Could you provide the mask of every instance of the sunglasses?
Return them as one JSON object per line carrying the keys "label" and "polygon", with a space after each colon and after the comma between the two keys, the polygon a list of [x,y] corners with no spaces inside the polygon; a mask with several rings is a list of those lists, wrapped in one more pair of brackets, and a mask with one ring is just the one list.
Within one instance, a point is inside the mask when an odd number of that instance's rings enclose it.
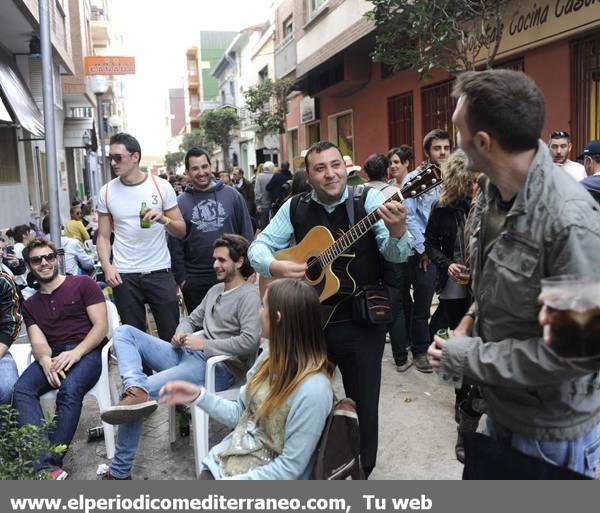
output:
{"label": "sunglasses", "polygon": [[[123,157],[123,155],[119,154],[109,154],[108,157],[109,161],[113,161],[118,164],[119,163],[122,161]],[[129,153],[129,155],[132,155],[132,153]]]}
{"label": "sunglasses", "polygon": [[40,265],[44,259],[45,259],[47,263],[51,263],[55,261],[58,255],[54,252],[53,252],[43,255],[36,256],[32,256],[29,258],[29,262],[34,265]]}
{"label": "sunglasses", "polygon": [[561,138],[565,138],[569,139],[570,137],[569,133],[565,131],[554,131],[551,133],[551,137],[552,139]]}

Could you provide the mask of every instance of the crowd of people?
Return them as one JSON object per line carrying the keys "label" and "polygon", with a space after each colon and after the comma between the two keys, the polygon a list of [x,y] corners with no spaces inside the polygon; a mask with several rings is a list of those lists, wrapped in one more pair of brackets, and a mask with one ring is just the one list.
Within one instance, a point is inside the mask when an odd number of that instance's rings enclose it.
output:
{"label": "crowd of people", "polygon": [[[428,375],[436,371],[441,383],[455,388],[456,458],[469,464],[464,435],[474,432],[486,412],[485,433],[499,445],[586,476],[593,476],[600,459],[600,359],[568,359],[554,352],[540,283],[547,277],[566,275],[594,276],[600,247],[600,141],[589,141],[576,163],[569,159],[573,148],[567,131],[555,131],[543,142],[545,103],[539,88],[524,73],[500,70],[461,73],[453,90],[458,103],[453,118],[458,144],[441,128],[427,133],[423,140],[424,161],[412,169],[415,154],[407,144],[372,155],[359,167],[332,142],[315,142],[291,165],[264,162],[250,181],[239,168],[215,176],[209,153],[196,147],[185,154],[185,182],[178,192],[168,180],[140,171],[141,146],[132,135],[121,133],[111,137],[109,158],[116,178],[103,186],[97,198],[97,229],[82,222],[89,214],[86,204],[74,203],[63,231],[64,272],[56,246],[27,225],[17,226],[2,241],[0,356],[0,401],[15,405],[21,424],[42,424],[39,396],[57,389],[56,425],[46,434],[53,444],[70,444],[79,421],[83,397],[98,380],[107,330],[107,311],[101,285],[110,286],[122,325],[113,334],[113,346],[124,391],[118,403],[102,412],[102,420],[119,426],[116,453],[102,479],[130,480],[144,420],[162,403],[196,405],[233,430],[203,461],[202,479],[308,479],[312,473],[315,451],[332,406],[334,369],[338,367],[346,396],[356,401],[360,430],[360,461],[367,478],[377,465],[379,404],[384,346],[388,339],[399,376],[411,368]],[[229,358],[215,367],[217,392],[245,379],[237,401],[227,401],[203,389],[207,359],[221,354]],[[19,376],[10,351],[23,318],[35,361]],[[67,478],[61,454],[42,454],[35,469],[55,479]],[[90,237],[95,241],[103,284],[91,279]],[[148,334],[146,305],[155,320],[157,337]],[[181,317],[178,294],[182,296],[188,314]],[[42,232],[50,232],[46,217]]]}

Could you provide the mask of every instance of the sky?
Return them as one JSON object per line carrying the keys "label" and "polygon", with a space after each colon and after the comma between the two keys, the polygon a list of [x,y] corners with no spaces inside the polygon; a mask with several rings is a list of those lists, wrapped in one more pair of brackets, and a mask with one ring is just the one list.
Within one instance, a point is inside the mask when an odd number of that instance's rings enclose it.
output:
{"label": "sky", "polygon": [[136,60],[136,75],[127,77],[125,81],[125,103],[127,115],[127,130],[140,141],[143,154],[162,156],[166,153],[165,105],[168,99],[168,89],[183,86],[186,58],[185,49],[199,44],[199,33],[203,30],[217,30],[236,31],[272,18],[271,10],[272,0],[113,0],[110,13],[111,24],[122,37],[122,42],[117,44],[115,55],[135,56]]}

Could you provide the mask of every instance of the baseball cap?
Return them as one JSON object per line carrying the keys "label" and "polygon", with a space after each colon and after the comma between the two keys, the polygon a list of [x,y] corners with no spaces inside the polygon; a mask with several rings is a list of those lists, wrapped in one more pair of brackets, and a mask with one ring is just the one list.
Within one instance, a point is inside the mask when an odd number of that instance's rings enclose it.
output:
{"label": "baseball cap", "polygon": [[353,172],[362,170],[361,166],[355,165],[353,163],[352,158],[348,155],[344,155],[343,158],[345,165],[348,176],[349,175]]}
{"label": "baseball cap", "polygon": [[583,152],[580,156],[577,157],[577,160],[582,160],[584,157],[592,155],[600,155],[600,140],[592,140],[585,145]]}

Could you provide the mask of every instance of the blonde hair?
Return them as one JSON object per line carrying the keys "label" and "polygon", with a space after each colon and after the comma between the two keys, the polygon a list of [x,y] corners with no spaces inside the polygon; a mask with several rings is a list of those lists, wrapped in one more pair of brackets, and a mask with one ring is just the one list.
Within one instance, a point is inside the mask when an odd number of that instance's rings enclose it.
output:
{"label": "blonde hair", "polygon": [[469,197],[471,192],[470,188],[477,176],[474,172],[467,170],[467,157],[463,150],[458,149],[452,153],[446,161],[442,165],[442,171],[443,185],[439,200],[439,206],[445,207],[453,204],[462,198]]}
{"label": "blonde hair", "polygon": [[309,285],[300,281],[289,279],[279,279],[269,284],[267,297],[270,327],[269,332],[269,354],[248,382],[246,392],[249,399],[258,390],[263,382],[268,383],[268,392],[264,401],[256,413],[258,417],[265,417],[282,405],[301,383],[311,375],[322,372],[331,378],[333,374],[333,368],[328,361],[326,344],[321,325],[320,305],[316,291]]}

